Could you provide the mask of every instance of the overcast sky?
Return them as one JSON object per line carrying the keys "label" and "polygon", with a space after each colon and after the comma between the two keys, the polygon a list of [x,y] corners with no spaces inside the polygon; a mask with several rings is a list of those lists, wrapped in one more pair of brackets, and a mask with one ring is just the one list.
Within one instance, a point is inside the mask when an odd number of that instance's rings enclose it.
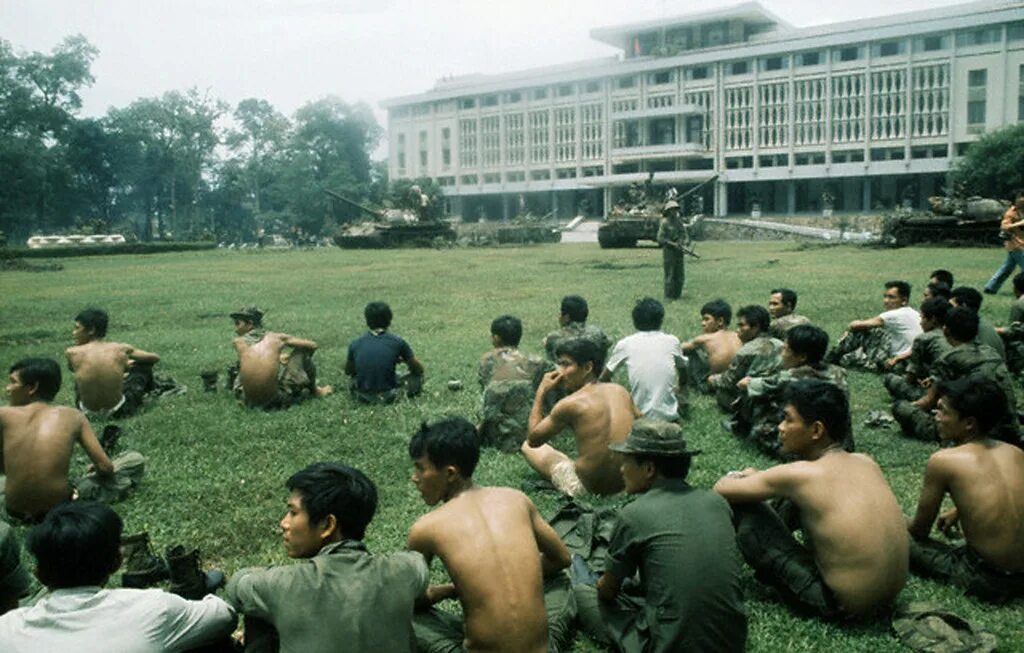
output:
{"label": "overcast sky", "polygon": [[[137,99],[195,86],[234,105],[248,97],[264,98],[288,116],[304,103],[333,93],[348,102],[369,102],[383,125],[382,99],[427,91],[442,76],[475,73],[497,73],[616,54],[613,48],[589,39],[592,28],[726,7],[737,3],[702,0],[310,0],[0,0],[0,36],[19,50],[49,52],[64,36],[81,33],[100,51],[92,69],[96,83],[83,93],[85,116],[103,115],[110,106],[122,107]],[[955,0],[862,0],[858,2],[823,2],[819,0],[764,0],[764,7],[798,27],[954,4]]]}

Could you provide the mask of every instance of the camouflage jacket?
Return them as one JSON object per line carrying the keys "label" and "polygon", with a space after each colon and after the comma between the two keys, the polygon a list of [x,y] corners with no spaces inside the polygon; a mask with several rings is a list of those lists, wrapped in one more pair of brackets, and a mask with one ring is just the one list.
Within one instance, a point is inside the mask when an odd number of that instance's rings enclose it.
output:
{"label": "camouflage jacket", "polygon": [[719,388],[734,389],[738,381],[745,377],[763,377],[776,373],[782,369],[782,363],[781,354],[783,342],[764,333],[743,344],[727,370],[722,373],[715,385]]}
{"label": "camouflage jacket", "polygon": [[808,325],[812,323],[807,317],[793,313],[773,319],[771,322],[769,332],[771,336],[780,340],[785,341],[786,333],[790,328],[800,325]]}
{"label": "camouflage jacket", "polygon": [[748,396],[752,398],[759,397],[769,400],[776,400],[781,398],[789,384],[799,380],[808,379],[814,379],[828,382],[840,388],[844,393],[848,393],[845,371],[840,365],[825,365],[819,368],[806,365],[791,369],[785,369],[770,375],[761,377],[752,377],[747,390]]}
{"label": "camouflage jacket", "polygon": [[1016,408],[1015,396],[1011,376],[1003,360],[996,351],[987,346],[974,343],[967,343],[953,348],[936,361],[932,368],[932,377],[934,381],[947,381],[977,375],[983,375],[995,381],[1003,389],[1011,411],[1015,412]]}
{"label": "camouflage jacket", "polygon": [[952,349],[945,337],[942,329],[938,328],[923,333],[914,339],[906,372],[919,380],[927,378],[931,375],[932,368],[936,361]]}
{"label": "camouflage jacket", "polygon": [[598,327],[579,322],[570,322],[559,330],[549,333],[544,339],[542,345],[547,357],[552,361],[557,360],[556,350],[560,342],[570,339],[581,338],[593,341],[599,348],[602,353],[602,357],[605,358],[612,343],[609,337]]}
{"label": "camouflage jacket", "polygon": [[552,366],[538,357],[525,354],[515,347],[503,347],[486,352],[481,358],[478,367],[478,379],[482,389],[493,381],[516,380],[523,380],[530,381],[535,387],[539,382],[540,376]]}

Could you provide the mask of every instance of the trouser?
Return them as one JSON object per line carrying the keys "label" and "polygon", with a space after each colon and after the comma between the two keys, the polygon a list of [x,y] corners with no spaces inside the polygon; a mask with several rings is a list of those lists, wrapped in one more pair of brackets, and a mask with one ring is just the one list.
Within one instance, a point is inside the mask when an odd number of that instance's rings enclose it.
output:
{"label": "trouser", "polygon": [[577,609],[580,628],[587,636],[602,646],[626,653],[642,653],[648,649],[651,637],[645,614],[645,601],[643,597],[630,595],[620,592],[613,602],[602,602],[597,595],[596,588],[590,585],[578,585],[573,588]]}
{"label": "trouser", "polygon": [[76,483],[76,487],[79,499],[99,501],[105,503],[113,503],[123,500],[137,486],[145,472],[146,459],[139,452],[127,451],[112,459],[114,474],[109,477],[100,476],[95,472],[88,473]]}
{"label": "trouser", "polygon": [[[305,349],[292,349],[287,355],[287,361],[279,363],[277,395],[272,402],[262,407],[267,409],[286,408],[316,395],[317,390],[316,381],[316,367],[312,360],[314,351]],[[228,368],[228,379],[237,398],[241,401],[245,401],[244,391],[237,365]]]}
{"label": "trouser", "polygon": [[[544,600],[549,634],[548,651],[555,653],[570,650],[574,633],[573,626],[576,616],[576,604],[568,576],[564,572],[546,580],[544,587]],[[444,612],[435,607],[413,613],[413,626],[416,642],[416,650],[422,653],[452,653],[464,651],[464,625],[462,616]]]}
{"label": "trouser", "polygon": [[411,374],[402,375],[398,379],[398,387],[379,392],[373,392],[361,390],[357,387],[355,378],[351,381],[350,392],[352,397],[362,404],[381,405],[391,404],[405,397],[415,397],[422,393],[423,377]]}
{"label": "trouser", "polygon": [[667,299],[678,299],[681,295],[685,280],[685,267],[684,254],[673,247],[666,246],[662,248],[663,260],[664,284],[664,294]]}
{"label": "trouser", "polygon": [[151,392],[154,388],[153,363],[135,363],[128,367],[122,382],[122,400],[114,409],[93,411],[88,411],[81,402],[77,386],[75,404],[92,419],[114,419],[130,417],[138,412],[147,393]]}
{"label": "trouser", "polygon": [[1006,363],[1010,372],[1014,374],[1021,374],[1024,370],[1024,342],[1020,341],[1011,341],[1006,343]]}
{"label": "trouser", "polygon": [[1014,269],[1018,267],[1024,272],[1024,250],[1017,250],[1013,251],[1007,251],[1004,261],[984,287],[985,292],[996,293],[1004,282],[1013,273]]}
{"label": "trouser", "polygon": [[885,361],[891,357],[890,350],[891,341],[888,333],[883,327],[867,330],[846,332],[840,339],[826,357],[827,362],[849,368],[860,368],[872,371],[877,371],[883,369]]}
{"label": "trouser", "polygon": [[738,547],[747,563],[754,569],[757,580],[774,588],[786,604],[796,611],[825,619],[839,619],[845,616],[831,589],[826,584],[810,550],[795,539],[790,528],[775,510],[765,503],[737,504],[733,506]]}
{"label": "trouser", "polygon": [[914,401],[923,397],[926,391],[919,384],[908,381],[905,374],[900,374],[888,373],[883,376],[883,383],[893,400],[901,400]]}
{"label": "trouser", "polygon": [[1024,573],[1006,573],[992,567],[975,552],[966,545],[956,546],[928,538],[924,540],[910,540],[910,568],[917,575],[934,578],[949,582],[961,588],[967,593],[989,602],[1002,603],[1018,597],[1024,597]]}
{"label": "trouser", "polygon": [[939,440],[937,428],[934,418],[930,412],[926,412],[907,400],[897,400],[892,405],[891,413],[901,428],[902,434],[913,439],[934,442]]}

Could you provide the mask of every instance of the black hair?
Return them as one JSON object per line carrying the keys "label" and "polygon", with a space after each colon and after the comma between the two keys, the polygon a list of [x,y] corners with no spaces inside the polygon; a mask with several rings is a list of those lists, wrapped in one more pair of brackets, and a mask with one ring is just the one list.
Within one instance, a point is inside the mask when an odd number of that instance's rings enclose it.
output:
{"label": "black hair", "polygon": [[59,391],[62,381],[62,376],[59,364],[51,358],[26,358],[18,361],[10,367],[9,373],[16,373],[23,385],[38,384],[37,394],[46,401],[51,401]]}
{"label": "black hair", "polygon": [[978,333],[979,317],[977,312],[963,306],[957,306],[951,308],[947,313],[944,325],[949,334],[957,341],[963,343],[971,342],[976,339]]}
{"label": "black hair", "polygon": [[892,289],[896,289],[899,296],[904,300],[909,299],[911,292],[911,286],[908,282],[900,280],[892,280],[884,283],[885,290]]}
{"label": "black hair", "polygon": [[[938,388],[940,396],[944,396],[953,409],[963,418],[973,417],[976,421],[982,434],[997,436],[1001,430],[996,428],[1006,414],[1008,408],[1006,394],[992,378],[979,374],[946,381],[941,381]],[[1018,443],[1014,439],[1013,444]]]}
{"label": "black hair", "polygon": [[661,328],[665,313],[663,305],[656,299],[649,297],[645,297],[637,302],[632,311],[632,320],[635,328],[641,331],[655,331]]}
{"label": "black hair", "polygon": [[289,477],[286,482],[287,489],[301,497],[303,509],[307,512],[310,524],[318,524],[333,513],[337,522],[339,531],[344,538],[361,540],[376,511],[378,500],[377,490],[373,482],[361,471],[340,463],[317,462],[310,465]]}
{"label": "black hair", "polygon": [[497,336],[501,341],[502,345],[510,347],[517,347],[521,341],[522,333],[522,322],[517,318],[508,314],[497,317],[493,320],[490,327],[491,334]]}
{"label": "black hair", "polygon": [[574,322],[585,323],[589,314],[588,304],[584,298],[578,295],[569,295],[562,298],[560,309],[562,315],[568,316],[570,322]]}
{"label": "black hair", "polygon": [[600,374],[604,366],[604,353],[598,345],[589,339],[577,337],[560,340],[555,349],[556,357],[564,355],[573,360],[577,365],[582,366],[589,362],[593,364],[593,372],[595,376]]}
{"label": "black hair", "polygon": [[386,329],[390,326],[393,315],[389,305],[383,302],[375,302],[368,303],[364,310],[364,315],[367,326],[371,329]]}
{"label": "black hair", "polygon": [[678,456],[655,456],[640,454],[627,454],[634,457],[638,464],[649,462],[653,464],[658,474],[667,479],[672,479],[685,480],[689,472],[692,460],[692,456],[688,455]]}
{"label": "black hair", "polygon": [[830,439],[837,443],[846,443],[850,422],[849,402],[846,394],[838,386],[822,380],[804,379],[791,384],[787,389],[785,402],[792,406],[806,424],[818,421],[824,425]]}
{"label": "black hair", "polygon": [[786,333],[786,342],[792,352],[806,357],[806,363],[813,367],[819,366],[827,351],[829,340],[828,334],[820,328],[812,325],[798,325],[790,328]]}
{"label": "black hair", "polygon": [[940,325],[944,325],[949,311],[952,308],[947,300],[940,297],[936,296],[922,302],[920,309],[922,316],[934,321]]}
{"label": "black hair", "polygon": [[929,279],[935,278],[939,282],[944,283],[951,288],[954,286],[954,276],[952,272],[944,269],[938,269],[931,272]]}
{"label": "black hair", "polygon": [[714,318],[723,320],[723,324],[727,326],[730,324],[732,317],[732,310],[730,305],[723,299],[719,298],[708,302],[703,305],[700,310],[700,316],[709,315]]}
{"label": "black hair", "polygon": [[98,502],[81,500],[65,502],[51,509],[42,522],[27,533],[26,546],[37,560],[37,573],[41,581],[51,590],[88,586],[101,586],[120,564],[120,547],[123,528],[123,521],[109,506]]}
{"label": "black hair", "polygon": [[1019,272],[1021,273],[1016,274],[1012,279],[1013,286],[1016,291],[1024,295],[1024,272]]}
{"label": "black hair", "polygon": [[412,437],[409,444],[409,454],[413,461],[425,455],[435,467],[444,467],[451,465],[458,469],[463,478],[471,479],[480,456],[480,445],[475,426],[463,417],[452,416],[430,424],[423,422],[420,428]]}
{"label": "black hair", "polygon": [[943,298],[947,300],[951,297],[951,287],[947,284],[943,282],[932,282],[927,284],[927,289],[931,296],[937,298]]}
{"label": "black hair", "polygon": [[966,286],[960,286],[952,290],[950,298],[959,306],[964,306],[973,310],[976,312],[980,311],[983,300],[982,294],[974,288]]}
{"label": "black hair", "polygon": [[791,289],[785,288],[778,288],[776,289],[772,289],[770,294],[780,294],[782,303],[785,306],[789,307],[790,310],[795,310],[797,303],[797,293]]}
{"label": "black hair", "polygon": [[108,315],[104,310],[93,308],[87,308],[76,315],[75,320],[88,330],[92,332],[92,335],[98,338],[104,338],[107,331],[109,319]]}
{"label": "black hair", "polygon": [[770,326],[770,315],[765,307],[760,305],[748,305],[740,308],[737,312],[737,317],[743,319],[748,326],[757,326],[761,332],[767,332]]}

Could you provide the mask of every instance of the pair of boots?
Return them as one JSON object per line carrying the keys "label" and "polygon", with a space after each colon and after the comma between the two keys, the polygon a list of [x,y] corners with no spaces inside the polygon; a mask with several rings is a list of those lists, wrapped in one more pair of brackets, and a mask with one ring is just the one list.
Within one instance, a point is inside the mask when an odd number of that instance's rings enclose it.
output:
{"label": "pair of boots", "polygon": [[157,557],[154,553],[147,532],[122,538],[122,555],[124,559],[125,570],[122,576],[122,586],[128,588],[144,588],[165,580],[170,580],[170,591],[186,599],[197,600],[223,586],[225,579],[223,572],[216,570],[205,572],[201,569],[200,558],[198,548],[188,552],[184,546],[178,545],[169,546],[163,559]]}

